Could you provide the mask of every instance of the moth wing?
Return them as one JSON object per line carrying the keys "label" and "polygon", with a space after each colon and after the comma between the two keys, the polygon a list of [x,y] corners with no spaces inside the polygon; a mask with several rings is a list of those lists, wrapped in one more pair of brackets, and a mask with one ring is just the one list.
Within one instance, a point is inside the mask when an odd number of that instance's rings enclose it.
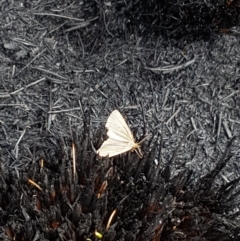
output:
{"label": "moth wing", "polygon": [[134,147],[131,143],[127,142],[123,142],[115,140],[116,139],[109,138],[105,141],[104,141],[100,148],[97,151],[97,152],[99,155],[99,156],[103,157],[107,156],[112,157],[126,152],[130,150]]}
{"label": "moth wing", "polygon": [[130,139],[132,138],[125,137],[127,136],[120,131],[117,132],[112,130],[113,129],[109,129],[107,133],[108,137],[117,141],[122,142],[126,142],[134,144],[135,143],[134,140]]}
{"label": "moth wing", "polygon": [[121,141],[135,143],[135,141],[132,133],[126,122],[123,117],[118,110],[114,110],[110,115],[108,119],[106,125],[107,130],[108,128],[108,132],[107,134],[110,138],[115,139]]}

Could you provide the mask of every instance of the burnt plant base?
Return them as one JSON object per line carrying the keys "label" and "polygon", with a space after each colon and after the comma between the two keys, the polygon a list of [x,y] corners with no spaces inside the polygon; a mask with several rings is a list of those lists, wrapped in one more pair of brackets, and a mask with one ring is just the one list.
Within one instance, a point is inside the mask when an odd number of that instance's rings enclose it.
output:
{"label": "burnt plant base", "polygon": [[[59,148],[55,150],[55,154],[44,152],[42,160],[30,164],[22,170],[12,170],[1,167],[0,204],[0,234],[1,240],[90,240],[96,240],[102,236],[102,240],[110,241],[119,240],[135,241],[140,240],[150,241],[163,240],[237,240],[240,230],[237,220],[238,213],[231,212],[238,205],[237,198],[239,190],[239,179],[234,180],[225,185],[217,187],[213,185],[215,179],[230,159],[234,158],[230,150],[235,138],[234,136],[227,145],[224,153],[219,159],[214,169],[197,182],[193,179],[194,173],[187,168],[172,177],[170,169],[175,163],[177,152],[185,138],[182,139],[168,164],[164,166],[156,165],[153,160],[157,152],[160,163],[162,144],[151,143],[145,144],[145,154],[143,159],[139,159],[135,153],[127,153],[111,159],[100,159],[94,152],[92,147],[98,145],[102,140],[100,132],[96,133],[95,142],[91,138],[86,126],[82,135],[73,137],[76,151],[77,172],[75,178],[73,175],[70,140],[59,140]],[[29,179],[35,182],[39,187],[29,183]],[[110,223],[109,219],[113,211],[115,212]],[[150,146],[155,146],[148,152]]]}

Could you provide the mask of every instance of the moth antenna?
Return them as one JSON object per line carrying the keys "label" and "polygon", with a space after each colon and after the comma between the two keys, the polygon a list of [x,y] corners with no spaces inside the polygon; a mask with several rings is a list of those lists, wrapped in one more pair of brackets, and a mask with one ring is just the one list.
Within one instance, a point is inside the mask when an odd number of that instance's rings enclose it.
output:
{"label": "moth antenna", "polygon": [[145,141],[148,137],[152,136],[152,134],[149,134],[146,136],[138,143],[139,145]]}

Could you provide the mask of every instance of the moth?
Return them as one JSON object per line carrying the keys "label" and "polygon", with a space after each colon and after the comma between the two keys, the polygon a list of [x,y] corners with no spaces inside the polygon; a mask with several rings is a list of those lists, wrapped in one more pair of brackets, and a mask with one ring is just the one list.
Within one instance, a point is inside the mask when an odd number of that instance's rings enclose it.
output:
{"label": "moth", "polygon": [[104,141],[100,148],[97,150],[97,154],[102,157],[106,157],[107,156],[111,157],[124,153],[128,151],[132,151],[134,150],[141,159],[143,156],[140,146],[140,145],[148,136],[138,143],[136,143],[136,142],[131,131],[123,117],[118,110],[114,110],[110,115],[105,126],[108,130],[107,132],[108,140]]}

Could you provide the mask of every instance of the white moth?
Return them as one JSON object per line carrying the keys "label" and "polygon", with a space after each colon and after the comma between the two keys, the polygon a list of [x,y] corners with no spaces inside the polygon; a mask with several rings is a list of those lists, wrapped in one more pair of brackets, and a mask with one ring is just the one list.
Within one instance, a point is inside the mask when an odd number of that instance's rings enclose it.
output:
{"label": "white moth", "polygon": [[146,137],[140,142],[136,143],[132,133],[126,122],[123,117],[118,110],[114,110],[110,115],[105,126],[108,130],[107,134],[109,138],[105,141],[103,143],[99,149],[98,148],[97,152],[99,156],[104,157],[108,156],[111,157],[124,153],[128,151],[132,151],[134,150],[141,159],[143,156],[142,152],[140,148],[140,144],[144,141]]}

